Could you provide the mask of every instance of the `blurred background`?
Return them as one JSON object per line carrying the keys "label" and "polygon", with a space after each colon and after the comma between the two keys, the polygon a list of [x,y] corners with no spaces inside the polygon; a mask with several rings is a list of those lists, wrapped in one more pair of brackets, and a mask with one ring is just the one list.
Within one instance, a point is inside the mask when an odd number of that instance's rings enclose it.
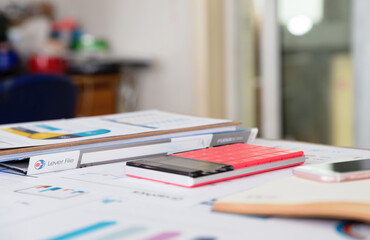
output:
{"label": "blurred background", "polygon": [[1,82],[16,81],[17,76],[45,74],[67,76],[76,88],[77,96],[74,112],[75,116],[88,116],[148,109],[156,109],[200,116],[241,120],[248,127],[258,127],[262,138],[279,138],[343,146],[370,147],[370,96],[369,63],[370,17],[368,13],[370,2],[365,0],[159,0],[112,0],[108,1],[90,0],[0,0],[0,60]]}

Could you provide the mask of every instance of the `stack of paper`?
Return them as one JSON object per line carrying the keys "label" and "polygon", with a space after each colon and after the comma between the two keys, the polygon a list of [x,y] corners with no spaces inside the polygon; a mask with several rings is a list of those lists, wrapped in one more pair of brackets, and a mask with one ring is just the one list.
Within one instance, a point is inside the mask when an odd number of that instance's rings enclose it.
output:
{"label": "stack of paper", "polygon": [[37,122],[0,125],[0,162],[7,162],[6,166],[11,167],[32,174],[82,167],[105,163],[134,159],[138,157],[173,153],[232,143],[247,142],[256,136],[249,131],[237,129],[240,122],[218,119],[202,118],[183,115],[154,110],[91,117]]}

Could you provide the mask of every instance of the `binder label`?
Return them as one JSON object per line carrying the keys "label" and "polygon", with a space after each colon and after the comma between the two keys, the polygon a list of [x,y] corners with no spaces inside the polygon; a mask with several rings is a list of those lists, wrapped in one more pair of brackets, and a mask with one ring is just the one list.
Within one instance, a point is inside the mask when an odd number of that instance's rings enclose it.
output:
{"label": "binder label", "polygon": [[78,161],[80,153],[80,151],[68,151],[70,152],[55,153],[36,156],[30,157],[28,168],[27,175],[32,175],[49,172],[77,168]]}

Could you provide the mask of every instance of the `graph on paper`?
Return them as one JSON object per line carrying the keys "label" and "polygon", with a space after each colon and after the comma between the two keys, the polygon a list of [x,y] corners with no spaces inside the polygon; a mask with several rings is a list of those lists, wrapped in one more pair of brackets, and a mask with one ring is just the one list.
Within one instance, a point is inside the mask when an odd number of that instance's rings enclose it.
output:
{"label": "graph on paper", "polygon": [[58,186],[44,185],[39,185],[41,186],[36,186],[29,188],[17,190],[15,192],[32,195],[42,196],[47,197],[61,199],[67,199],[69,198],[78,196],[86,193],[85,191],[68,188],[63,188]]}

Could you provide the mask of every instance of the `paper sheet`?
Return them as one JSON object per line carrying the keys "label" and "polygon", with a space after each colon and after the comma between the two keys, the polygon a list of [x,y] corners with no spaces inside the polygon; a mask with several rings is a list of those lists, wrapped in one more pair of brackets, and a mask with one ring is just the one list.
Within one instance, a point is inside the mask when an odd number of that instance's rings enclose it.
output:
{"label": "paper sheet", "polygon": [[177,129],[229,122],[229,120],[225,120],[194,117],[185,115],[177,114],[154,110],[142,111],[109,115],[58,120],[0,125],[0,149],[9,148],[13,148],[61,143],[106,137],[134,134],[157,131]]}
{"label": "paper sheet", "polygon": [[[137,179],[130,181],[133,185],[124,187],[111,185],[106,182],[98,184],[81,180],[71,180],[70,176],[75,176],[75,171],[71,171],[66,175],[60,173],[58,177],[48,176],[40,178],[33,178],[26,183],[0,190],[3,196],[0,202],[0,231],[4,237],[15,239],[73,239],[77,237],[84,239],[148,239],[157,237],[167,239],[243,239],[247,236],[253,239],[293,239],[299,234],[306,236],[299,239],[320,239],[320,236],[325,236],[329,239],[342,239],[336,230],[337,221],[291,221],[284,219],[250,217],[211,212],[210,208],[215,197],[230,193],[229,187],[239,191],[241,188],[256,185],[258,181],[253,184],[236,180],[218,184],[218,191],[208,191],[214,187],[199,189],[168,188],[159,184],[148,185]],[[86,193],[67,198],[56,198],[57,193],[49,192],[36,195],[31,192],[38,187],[47,185],[64,189],[82,190]],[[108,174],[107,179],[117,180],[126,182],[112,169],[112,175]],[[182,200],[188,204],[177,204],[178,199],[169,196],[176,196],[178,194],[186,198]],[[205,192],[202,197],[194,195],[195,199],[189,196]],[[291,229],[288,231],[281,231],[281,229]],[[118,169],[117,165],[111,168]],[[68,191],[65,195],[71,195]],[[106,167],[105,172],[110,168]]]}
{"label": "paper sheet", "polygon": [[[116,163],[40,175],[39,177],[26,177],[0,172],[0,230],[2,238],[9,239],[152,239],[291,239],[352,239],[348,237],[355,234],[365,236],[370,232],[370,227],[364,224],[327,220],[266,218],[211,212],[211,206],[216,199],[259,186],[291,175],[291,169],[284,169],[227,181],[192,189],[183,188],[137,179],[124,177],[123,169],[124,163]],[[309,156],[309,160],[315,162],[333,160],[347,151],[346,149],[328,148],[320,148],[319,154]],[[315,145],[294,144],[287,146],[307,149],[320,147]],[[263,145],[284,144],[274,141],[256,140],[257,144]],[[365,152],[353,150],[353,154],[357,156],[363,156]],[[335,150],[336,154],[331,153]]]}

